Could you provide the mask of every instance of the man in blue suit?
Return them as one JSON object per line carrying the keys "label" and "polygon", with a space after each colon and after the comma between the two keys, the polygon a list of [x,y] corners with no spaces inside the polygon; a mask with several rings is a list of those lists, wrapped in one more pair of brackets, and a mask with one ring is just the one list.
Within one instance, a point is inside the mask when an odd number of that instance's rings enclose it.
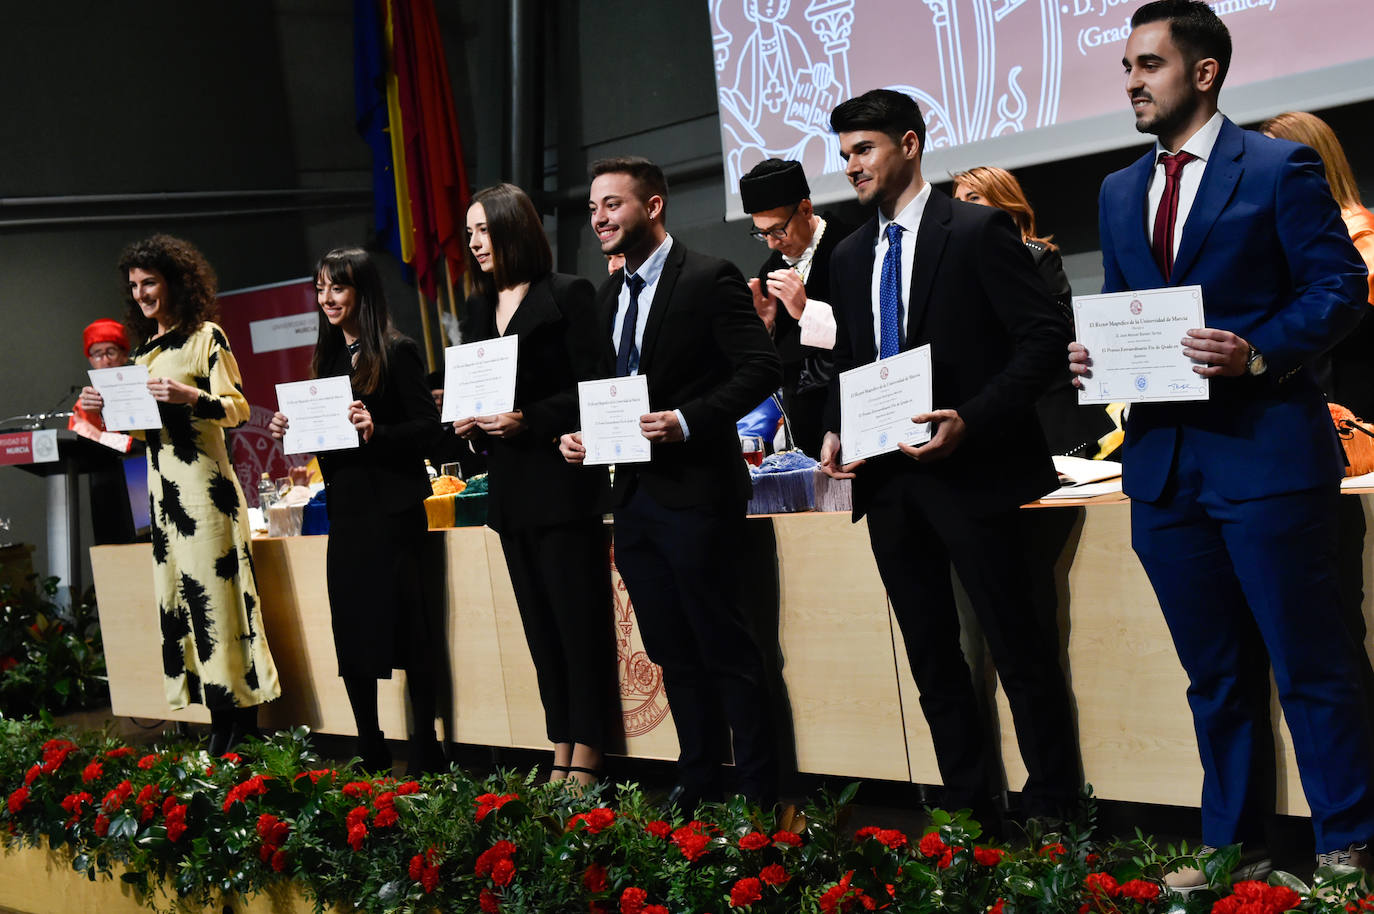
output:
{"label": "man in blue suit", "polygon": [[[1212,847],[1259,840],[1274,803],[1273,752],[1266,655],[1273,668],[1312,817],[1320,863],[1370,864],[1364,843],[1374,837],[1374,746],[1358,686],[1358,665],[1369,661],[1341,624],[1335,570],[1335,524],[1343,457],[1310,363],[1356,324],[1367,292],[1364,268],[1346,233],[1313,150],[1241,129],[1218,112],[1218,94],[1230,61],[1231,37],[1215,13],[1201,0],[1156,0],[1136,10],[1122,65],[1138,130],[1159,138],[1151,153],[1103,181],[1099,204],[1106,292],[1200,284],[1208,327],[1190,330],[1181,343],[1197,374],[1210,379],[1210,401],[1133,406],[1124,432],[1124,488],[1132,500],[1132,544],[1151,580],[1185,670],[1203,769],[1203,842]],[[1069,362],[1077,375],[1091,373],[1090,352],[1073,342]],[[1206,880],[1192,868],[1169,879],[1178,888]]]}

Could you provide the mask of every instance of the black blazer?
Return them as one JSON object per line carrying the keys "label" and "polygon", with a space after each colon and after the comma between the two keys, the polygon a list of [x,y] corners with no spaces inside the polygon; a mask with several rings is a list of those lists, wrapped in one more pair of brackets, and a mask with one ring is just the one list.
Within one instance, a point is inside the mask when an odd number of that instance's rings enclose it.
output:
{"label": "black blazer", "polygon": [[469,342],[514,335],[519,337],[515,400],[516,408],[523,411],[528,428],[510,438],[482,437],[483,446],[488,452],[489,493],[488,525],[500,532],[565,523],[601,514],[610,488],[606,468],[570,466],[559,453],[559,436],[578,428],[577,381],[605,377],[614,371],[596,321],[593,284],[579,277],[555,273],[533,283],[502,334],[496,333],[495,302],[477,294],[468,300],[468,318],[464,339]]}
{"label": "black blazer", "polygon": [[[783,365],[785,386],[799,392],[826,387],[834,373],[833,351],[801,345],[799,322],[779,303],[773,330],[773,339]],[[805,287],[808,299],[830,303],[830,262],[832,253],[839,243],[853,231],[853,227],[823,213],[826,223],[825,230],[817,246]],[[766,290],[766,275],[787,265],[780,252],[773,250],[756,275]]]}
{"label": "black blazer", "polygon": [[[388,369],[377,391],[359,397],[373,416],[374,430],[371,440],[355,449],[322,452],[317,456],[328,493],[326,501],[330,516],[353,516],[377,513],[394,514],[416,506],[432,493],[423,462],[441,432],[439,416],[430,391],[418,345],[407,337],[399,336],[388,343]],[[342,348],[331,363],[322,367],[322,376],[351,375],[351,359]]]}
{"label": "black blazer", "polygon": [[[681,410],[690,434],[688,441],[653,445],[651,462],[617,466],[612,504],[621,506],[637,484],[663,506],[677,508],[748,499],[752,491],[747,469],[742,459],[735,422],[778,389],[782,379],[781,365],[768,332],[752,307],[752,296],[739,270],[733,263],[691,251],[675,238],[655,291],[644,336],[638,371],[647,376],[650,407],[652,411]],[[622,269],[607,280],[597,292],[597,311],[604,353],[613,365],[612,336],[618,298],[625,277]]]}
{"label": "black blazer", "polygon": [[[917,233],[903,350],[931,343],[933,407],[957,409],[967,426],[967,436],[948,459],[918,464],[900,452],[869,460],[856,474],[853,502],[855,519],[864,514],[876,485],[893,473],[916,473],[953,491],[972,513],[986,514],[1022,505],[1057,487],[1057,479],[1033,404],[1063,365],[1071,329],[1053,301],[1009,216],[998,209],[957,202],[933,188]],[[831,302],[837,322],[836,366],[825,426],[835,432],[840,424],[838,372],[877,360],[871,289],[877,233],[877,216],[841,243],[833,255]]]}

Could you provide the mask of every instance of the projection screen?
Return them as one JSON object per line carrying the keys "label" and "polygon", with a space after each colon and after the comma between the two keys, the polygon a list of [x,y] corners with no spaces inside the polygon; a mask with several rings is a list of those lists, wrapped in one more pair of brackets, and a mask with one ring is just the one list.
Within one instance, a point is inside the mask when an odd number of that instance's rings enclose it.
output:
{"label": "projection screen", "polygon": [[[725,171],[726,218],[741,218],[738,178],[764,157],[796,158],[805,164],[816,203],[847,199],[852,195],[827,115],[837,102],[882,86],[905,92],[918,99],[929,126],[923,173],[938,182],[950,172],[986,163],[1011,168],[1150,142],[1135,131],[1125,94],[1121,60],[1131,12],[1144,0],[709,0]],[[1292,109],[1316,109],[1374,97],[1374,64],[1368,30],[1369,0],[1217,0],[1212,5],[1231,31],[1236,52],[1221,96],[1223,113],[1242,123]]]}

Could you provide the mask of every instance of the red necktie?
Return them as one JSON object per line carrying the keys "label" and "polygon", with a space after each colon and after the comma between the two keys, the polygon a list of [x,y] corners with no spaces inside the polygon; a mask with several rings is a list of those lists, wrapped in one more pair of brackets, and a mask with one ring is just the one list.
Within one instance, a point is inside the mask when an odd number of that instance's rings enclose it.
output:
{"label": "red necktie", "polygon": [[1180,175],[1184,165],[1196,159],[1194,155],[1185,151],[1174,154],[1161,154],[1165,170],[1165,184],[1155,217],[1152,245],[1154,257],[1166,281],[1170,279],[1174,255],[1174,228],[1177,216],[1180,184]]}

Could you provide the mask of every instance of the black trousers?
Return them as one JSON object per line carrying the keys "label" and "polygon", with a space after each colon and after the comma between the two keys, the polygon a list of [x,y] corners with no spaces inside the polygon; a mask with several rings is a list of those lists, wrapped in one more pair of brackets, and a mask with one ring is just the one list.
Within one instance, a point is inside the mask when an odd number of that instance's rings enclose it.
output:
{"label": "black trousers", "polygon": [[576,742],[598,749],[604,748],[613,714],[618,711],[613,601],[609,571],[609,536],[599,516],[566,524],[500,533],[501,541],[536,674],[550,743]]}
{"label": "black trousers", "polygon": [[996,767],[998,752],[960,647],[960,632],[950,573],[951,562],[963,585],[983,631],[1012,711],[1018,743],[1029,775],[1022,791],[1023,812],[1028,815],[1061,815],[1071,809],[1081,786],[1080,763],[1067,686],[1059,663],[1057,629],[1031,606],[1030,580],[1019,535],[1019,508],[984,517],[970,517],[954,494],[936,481],[905,472],[887,480],[873,498],[867,517],[873,552],[903,636],[945,789],[943,804],[952,809],[967,807],[995,821],[1000,817],[989,800],[1001,779]]}
{"label": "black trousers", "polygon": [[723,748],[718,737],[728,721],[740,791],[753,800],[772,803],[777,794],[778,762],[764,660],[737,600],[737,562],[744,524],[744,503],[734,502],[677,509],[663,507],[641,489],[615,515],[615,553],[617,566],[627,586],[648,656],[664,670],[664,684],[680,743],[679,782],[693,794],[710,794],[716,789]]}

